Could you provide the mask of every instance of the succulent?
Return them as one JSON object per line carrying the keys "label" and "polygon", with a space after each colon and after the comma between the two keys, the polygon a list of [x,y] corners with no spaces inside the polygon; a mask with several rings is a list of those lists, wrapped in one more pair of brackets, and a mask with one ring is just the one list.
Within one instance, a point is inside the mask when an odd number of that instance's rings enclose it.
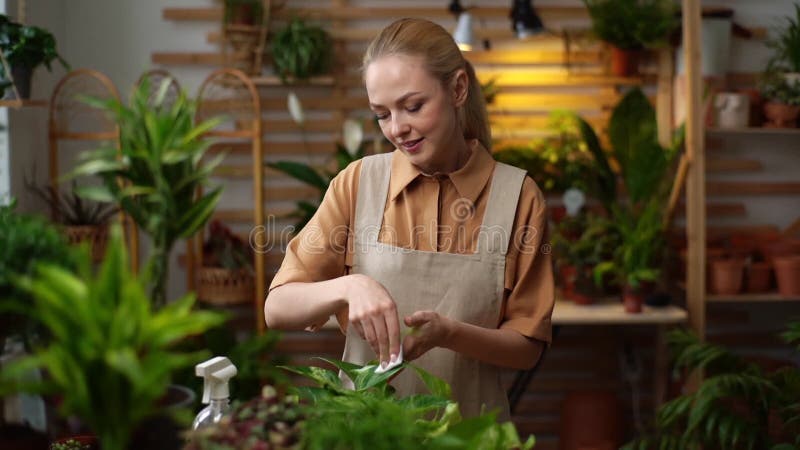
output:
{"label": "succulent", "polygon": [[262,390],[261,395],[246,402],[235,405],[230,415],[224,417],[219,423],[212,427],[202,428],[191,433],[189,443],[184,450],[277,450],[298,448],[305,417],[298,397],[292,395],[280,396],[274,386],[266,385]]}

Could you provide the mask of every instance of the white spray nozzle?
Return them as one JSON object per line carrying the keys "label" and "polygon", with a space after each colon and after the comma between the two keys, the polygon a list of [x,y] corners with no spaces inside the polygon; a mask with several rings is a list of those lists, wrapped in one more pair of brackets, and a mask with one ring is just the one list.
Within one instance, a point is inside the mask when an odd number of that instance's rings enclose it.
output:
{"label": "white spray nozzle", "polygon": [[196,365],[196,376],[204,378],[204,388],[202,400],[202,404],[208,404],[212,400],[225,399],[229,397],[228,381],[237,374],[237,370],[235,366],[227,357],[218,356]]}

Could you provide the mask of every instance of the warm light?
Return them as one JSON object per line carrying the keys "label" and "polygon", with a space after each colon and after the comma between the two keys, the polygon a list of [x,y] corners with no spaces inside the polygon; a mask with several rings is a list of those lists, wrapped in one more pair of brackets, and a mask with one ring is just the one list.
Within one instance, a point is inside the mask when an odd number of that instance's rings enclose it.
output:
{"label": "warm light", "polygon": [[454,33],[453,32],[454,39],[460,50],[465,51],[471,51],[474,44],[474,37],[472,15],[465,11],[459,14],[457,24]]}

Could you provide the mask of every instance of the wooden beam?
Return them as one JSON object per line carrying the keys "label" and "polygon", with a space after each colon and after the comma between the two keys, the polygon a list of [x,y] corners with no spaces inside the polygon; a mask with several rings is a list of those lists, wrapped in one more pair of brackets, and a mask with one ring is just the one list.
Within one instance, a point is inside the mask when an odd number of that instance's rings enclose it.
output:
{"label": "wooden beam", "polygon": [[719,173],[742,172],[757,172],[763,170],[763,164],[761,161],[748,159],[732,159],[710,158],[706,158],[706,167],[707,173]]}
{"label": "wooden beam", "polygon": [[756,195],[795,195],[800,194],[800,182],[729,182],[713,181],[706,184],[707,195],[721,196]]}
{"label": "wooden beam", "polygon": [[[705,280],[706,214],[704,205],[706,200],[704,133],[702,98],[703,87],[700,49],[701,45],[700,25],[701,19],[700,0],[682,0],[683,40],[687,88],[686,151],[690,162],[687,183],[687,211],[686,230],[688,247],[686,293],[689,326],[701,339],[705,340],[706,317],[705,298],[706,291]],[[696,389],[702,376],[701,374],[690,381],[690,390]]]}

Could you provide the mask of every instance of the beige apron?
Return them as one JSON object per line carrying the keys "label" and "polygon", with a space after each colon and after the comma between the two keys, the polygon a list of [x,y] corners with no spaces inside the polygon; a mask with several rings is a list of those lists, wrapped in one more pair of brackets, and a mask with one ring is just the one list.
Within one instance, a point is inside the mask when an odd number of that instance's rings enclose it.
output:
{"label": "beige apron", "polygon": [[[433,310],[446,317],[486,328],[496,328],[503,300],[505,260],[525,171],[497,162],[492,179],[490,194],[477,246],[477,254],[461,254],[409,250],[377,242],[388,194],[392,154],[364,157],[361,170],[354,226],[354,256],[352,272],[368,275],[383,285],[396,301],[402,330],[406,328],[402,319],[418,310]],[[436,348],[412,362],[451,384],[453,397],[460,405],[462,416],[469,417],[479,415],[484,404],[486,411],[499,409],[498,419],[509,420],[509,411],[506,393],[500,384],[500,367],[485,364],[446,349]],[[343,360],[358,364],[364,364],[377,358],[369,344],[360,337],[353,327],[348,327]],[[425,387],[414,370],[405,370],[391,382],[401,397],[416,393],[428,393]]]}

